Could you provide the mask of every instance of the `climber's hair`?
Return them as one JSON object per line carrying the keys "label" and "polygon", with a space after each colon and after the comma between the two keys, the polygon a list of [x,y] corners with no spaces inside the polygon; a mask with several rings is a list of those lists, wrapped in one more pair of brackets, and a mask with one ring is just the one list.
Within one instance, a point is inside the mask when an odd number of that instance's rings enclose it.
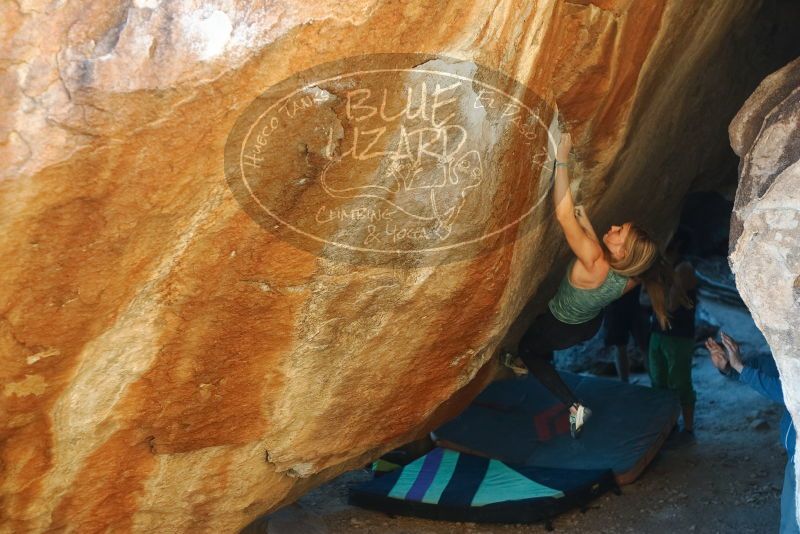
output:
{"label": "climber's hair", "polygon": [[610,266],[619,274],[629,277],[635,277],[648,270],[651,266],[659,254],[658,246],[647,231],[634,223],[631,223],[629,231],[623,244],[623,248],[626,252],[625,256],[621,259],[614,258],[609,254],[608,258]]}
{"label": "climber's hair", "polygon": [[661,326],[666,330],[669,326],[669,316],[666,303],[667,291],[672,282],[673,270],[660,250],[656,242],[646,230],[632,222],[622,248],[627,252],[622,259],[613,258],[609,252],[607,256],[610,267],[619,274],[640,280],[644,286],[650,298],[654,311]]}

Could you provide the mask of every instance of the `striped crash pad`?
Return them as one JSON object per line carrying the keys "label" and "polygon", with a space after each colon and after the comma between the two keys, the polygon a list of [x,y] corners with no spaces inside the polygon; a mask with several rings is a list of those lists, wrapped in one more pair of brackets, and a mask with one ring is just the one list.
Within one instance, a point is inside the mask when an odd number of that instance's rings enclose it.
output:
{"label": "striped crash pad", "polygon": [[675,424],[680,412],[679,402],[674,392],[627,384],[615,380],[562,372],[561,376],[592,413],[579,439],[572,439],[569,430],[567,407],[562,404],[532,376],[494,382],[487,387],[464,412],[434,432],[436,445],[519,465],[578,470],[593,470],[612,469],[619,485],[632,483],[655,456]]}
{"label": "striped crash pad", "polygon": [[450,521],[509,523],[533,522],[549,518],[575,506],[583,506],[592,498],[616,485],[611,470],[579,470],[515,465],[438,447],[407,465],[351,488],[348,499],[351,504],[392,514],[407,515]]}

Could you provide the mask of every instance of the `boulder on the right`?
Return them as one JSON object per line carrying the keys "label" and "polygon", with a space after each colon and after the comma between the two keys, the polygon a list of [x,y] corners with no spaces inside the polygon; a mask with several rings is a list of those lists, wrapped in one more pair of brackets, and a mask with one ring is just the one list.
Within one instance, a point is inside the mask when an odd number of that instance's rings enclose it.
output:
{"label": "boulder on the right", "polygon": [[731,145],[740,158],[739,179],[731,222],[729,249],[729,262],[735,275],[737,288],[770,346],[779,370],[786,404],[797,427],[800,422],[800,57],[765,79],[748,99],[729,126]]}

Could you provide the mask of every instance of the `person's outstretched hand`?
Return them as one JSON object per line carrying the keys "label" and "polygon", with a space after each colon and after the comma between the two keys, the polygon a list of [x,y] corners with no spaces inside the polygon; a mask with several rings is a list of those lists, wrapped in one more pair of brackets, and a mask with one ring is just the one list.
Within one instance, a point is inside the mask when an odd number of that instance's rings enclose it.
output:
{"label": "person's outstretched hand", "polygon": [[710,337],[708,337],[705,342],[705,346],[709,351],[712,363],[722,374],[729,374],[730,370],[730,367],[723,348]]}
{"label": "person's outstretched hand", "polygon": [[740,353],[739,347],[735,340],[723,332],[720,332],[722,341],[726,351],[728,360],[732,368],[734,368],[737,372],[741,372],[744,366]]}
{"label": "person's outstretched hand", "polygon": [[572,146],[571,135],[568,133],[562,133],[557,150],[556,159],[561,162],[565,162],[568,160],[569,156]]}

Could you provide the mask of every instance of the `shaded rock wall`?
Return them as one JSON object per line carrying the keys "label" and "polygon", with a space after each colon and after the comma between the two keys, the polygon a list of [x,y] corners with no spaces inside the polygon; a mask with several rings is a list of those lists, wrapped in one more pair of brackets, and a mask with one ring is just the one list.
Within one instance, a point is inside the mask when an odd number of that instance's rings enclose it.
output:
{"label": "shaded rock wall", "polygon": [[[531,315],[520,310],[538,311],[564,266],[566,248],[546,203],[496,245],[470,258],[421,266],[398,260],[370,266],[331,260],[323,247],[300,249],[249,219],[227,187],[223,166],[224,143],[242,110],[268,87],[317,63],[368,52],[436,52],[495,69],[521,81],[561,112],[575,139],[582,199],[600,232],[606,224],[635,217],[665,236],[696,176],[713,176],[727,150],[723,137],[711,142],[762,75],[757,65],[741,64],[735,51],[748,47],[779,48],[775,40],[786,33],[754,23],[791,3],[676,0],[564,2],[271,2],[267,8],[246,2],[64,1],[57,6],[43,1],[8,2],[1,5],[0,203],[0,351],[3,386],[0,398],[0,520],[5,531],[32,532],[70,528],[79,531],[230,532],[324,481],[426,431],[464,406],[492,376],[492,356],[503,339],[516,337]],[[523,157],[513,165],[493,168],[474,215],[497,210],[523,214],[519,183],[539,185],[540,176]],[[520,136],[505,136],[494,152],[529,154]],[[323,155],[313,143],[304,145],[310,159]]]}
{"label": "shaded rock wall", "polygon": [[800,57],[764,80],[742,108],[730,125],[730,144],[741,158],[740,177],[731,224],[730,263],[736,277],[736,284],[756,323],[769,343],[781,376],[785,401],[797,428],[800,419]]}

